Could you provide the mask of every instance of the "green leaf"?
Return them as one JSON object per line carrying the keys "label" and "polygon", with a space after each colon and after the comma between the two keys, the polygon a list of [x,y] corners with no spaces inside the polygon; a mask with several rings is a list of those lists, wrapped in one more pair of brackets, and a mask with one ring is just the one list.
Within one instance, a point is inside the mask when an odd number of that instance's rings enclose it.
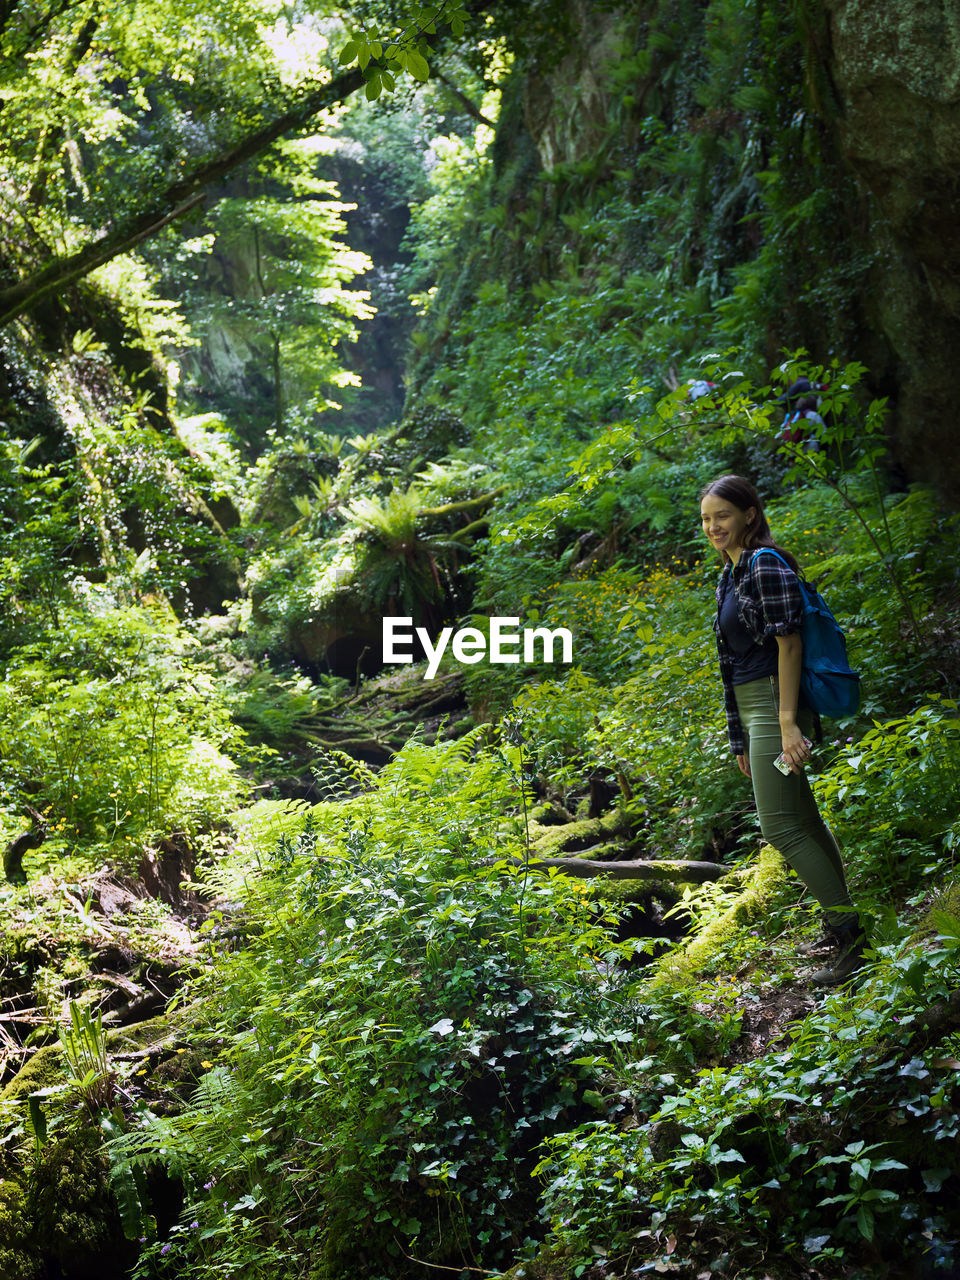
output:
{"label": "green leaf", "polygon": [[429,67],[427,62],[421,54],[413,50],[409,50],[407,60],[407,66],[410,73],[415,79],[421,82],[425,82],[429,77]]}
{"label": "green leaf", "polygon": [[380,74],[376,73],[367,83],[365,89],[365,96],[368,101],[372,101],[377,99],[381,96],[382,87]]}
{"label": "green leaf", "polygon": [[31,1125],[37,1140],[38,1146],[42,1147],[47,1141],[47,1128],[44,1113],[38,1096],[31,1094],[28,1098],[28,1107]]}
{"label": "green leaf", "polygon": [[960,917],[934,908],[931,912],[931,918],[942,937],[960,940]]}
{"label": "green leaf", "polygon": [[351,39],[341,50],[338,61],[340,65],[345,65],[356,58],[359,45],[358,41]]}
{"label": "green leaf", "polygon": [[927,1169],[921,1171],[925,1187],[928,1192],[935,1193],[940,1191],[944,1183],[951,1175],[951,1169],[943,1167]]}
{"label": "green leaf", "polygon": [[130,1240],[136,1240],[142,1235],[144,1215],[143,1207],[135,1176],[130,1167],[125,1164],[111,1163],[109,1175],[110,1184],[115,1196],[125,1237]]}

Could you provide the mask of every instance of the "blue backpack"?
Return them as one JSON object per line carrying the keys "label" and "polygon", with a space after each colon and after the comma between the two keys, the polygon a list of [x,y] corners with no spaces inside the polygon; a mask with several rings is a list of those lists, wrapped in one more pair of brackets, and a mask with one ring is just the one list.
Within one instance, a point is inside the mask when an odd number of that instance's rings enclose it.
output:
{"label": "blue backpack", "polygon": [[[800,689],[804,702],[818,714],[834,718],[841,718],[855,714],[860,704],[859,675],[849,667],[844,634],[824,599],[801,575],[797,575],[803,606],[801,631],[802,659]],[[756,553],[768,552],[793,571],[790,565],[773,548],[759,548]]]}

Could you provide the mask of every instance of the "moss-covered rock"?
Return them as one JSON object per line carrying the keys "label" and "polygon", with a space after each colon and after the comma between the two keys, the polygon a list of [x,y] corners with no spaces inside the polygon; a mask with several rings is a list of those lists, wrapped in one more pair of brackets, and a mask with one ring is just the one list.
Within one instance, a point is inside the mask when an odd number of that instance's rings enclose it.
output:
{"label": "moss-covered rock", "polygon": [[99,1128],[87,1126],[68,1133],[49,1144],[35,1164],[25,1198],[25,1219],[31,1224],[30,1237],[31,1252],[39,1255],[47,1266],[47,1274],[55,1273],[76,1280],[93,1280],[102,1276],[123,1274],[136,1257],[136,1247],[125,1238],[115,1198],[109,1182],[109,1164],[101,1144]]}
{"label": "moss-covered rock", "polygon": [[3,1089],[0,1098],[4,1101],[11,1101],[24,1098],[40,1090],[62,1083],[65,1078],[59,1045],[49,1045],[38,1050],[21,1068]]}

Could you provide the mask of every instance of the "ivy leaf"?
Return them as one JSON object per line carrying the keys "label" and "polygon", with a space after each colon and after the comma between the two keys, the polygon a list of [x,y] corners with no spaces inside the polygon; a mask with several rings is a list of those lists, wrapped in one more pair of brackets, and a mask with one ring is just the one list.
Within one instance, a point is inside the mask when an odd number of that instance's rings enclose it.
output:
{"label": "ivy leaf", "polygon": [[811,1234],[803,1238],[803,1244],[805,1249],[811,1253],[818,1253],[824,1248],[831,1238],[829,1234],[817,1235]]}
{"label": "ivy leaf", "polygon": [[922,1058],[914,1057],[905,1065],[900,1069],[899,1074],[902,1077],[922,1079],[930,1074]]}

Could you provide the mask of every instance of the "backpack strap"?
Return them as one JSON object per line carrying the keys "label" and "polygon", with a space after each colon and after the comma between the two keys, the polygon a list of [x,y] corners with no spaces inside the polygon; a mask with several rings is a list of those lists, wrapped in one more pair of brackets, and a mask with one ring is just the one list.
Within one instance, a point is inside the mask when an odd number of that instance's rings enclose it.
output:
{"label": "backpack strap", "polygon": [[765,547],[760,547],[753,552],[755,557],[765,552],[772,555],[776,558],[787,568],[796,575],[799,581],[806,581],[805,576],[802,571],[798,572],[788,563],[782,555],[773,548]]}

